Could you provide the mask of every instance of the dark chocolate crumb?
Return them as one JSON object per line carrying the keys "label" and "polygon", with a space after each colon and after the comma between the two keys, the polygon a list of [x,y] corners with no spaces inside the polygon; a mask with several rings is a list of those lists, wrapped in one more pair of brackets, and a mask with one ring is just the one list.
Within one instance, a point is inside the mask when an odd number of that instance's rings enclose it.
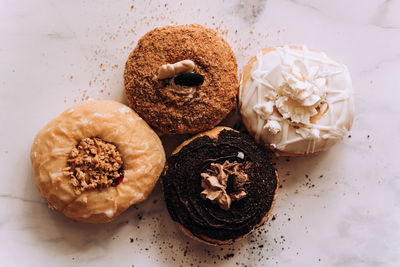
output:
{"label": "dark chocolate crumb", "polygon": [[224,259],[228,259],[234,256],[234,253],[229,253],[225,255],[224,258]]}
{"label": "dark chocolate crumb", "polygon": [[130,238],[130,243],[133,243],[134,241],[134,239],[132,238]]}

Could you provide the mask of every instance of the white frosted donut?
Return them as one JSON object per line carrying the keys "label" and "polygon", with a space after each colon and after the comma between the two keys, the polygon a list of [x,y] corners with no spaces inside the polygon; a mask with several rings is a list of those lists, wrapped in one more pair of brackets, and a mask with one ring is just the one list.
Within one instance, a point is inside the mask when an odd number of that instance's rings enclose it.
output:
{"label": "white frosted donut", "polygon": [[239,97],[239,108],[245,125],[248,130],[255,138],[257,142],[267,145],[282,155],[297,155],[310,154],[326,150],[332,146],[339,140],[346,136],[352,125],[354,113],[354,104],[352,83],[347,67],[335,59],[315,50],[310,50],[305,47],[284,47],[265,48],[249,61],[244,70]]}
{"label": "white frosted donut", "polygon": [[[130,206],[143,200],[150,194],[164,166],[165,160],[165,153],[160,140],[151,128],[130,108],[118,102],[105,100],[88,102],[71,107],[47,124],[37,135],[31,148],[31,158],[35,179],[40,192],[46,199],[50,205],[67,216],[79,221],[95,223],[110,221]],[[115,186],[86,190],[81,193],[77,193],[69,178],[63,173],[63,169],[67,167],[67,160],[72,150],[83,138],[92,138],[93,136],[115,145],[122,157],[124,174],[122,182]]]}

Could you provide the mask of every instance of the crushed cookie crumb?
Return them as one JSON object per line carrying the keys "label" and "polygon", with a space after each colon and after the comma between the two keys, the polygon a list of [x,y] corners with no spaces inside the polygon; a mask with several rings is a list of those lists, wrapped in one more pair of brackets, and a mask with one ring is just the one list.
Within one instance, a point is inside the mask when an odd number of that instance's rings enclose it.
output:
{"label": "crushed cookie crumb", "polygon": [[75,193],[79,195],[84,191],[89,189],[104,188],[120,182],[120,178],[123,178],[122,169],[123,163],[121,155],[115,145],[96,137],[82,139],[76,147],[72,149],[67,160],[68,167],[63,169],[63,174],[70,178],[70,182],[75,188]]}

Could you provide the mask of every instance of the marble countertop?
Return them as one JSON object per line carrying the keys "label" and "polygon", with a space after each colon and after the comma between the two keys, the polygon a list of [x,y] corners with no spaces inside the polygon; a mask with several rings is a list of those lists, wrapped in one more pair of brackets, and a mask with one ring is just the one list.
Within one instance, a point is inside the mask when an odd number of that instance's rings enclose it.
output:
{"label": "marble countertop", "polygon": [[[2,266],[206,266],[215,264],[226,266],[400,266],[400,164],[398,156],[400,149],[400,83],[396,79],[400,73],[400,1],[390,0],[321,1],[317,0],[154,1],[58,1],[52,0],[20,1],[0,0],[0,178],[0,257]],[[356,111],[354,126],[349,136],[327,152],[315,156],[294,158],[280,158],[277,163],[281,184],[273,216],[266,224],[233,246],[210,247],[191,240],[184,236],[172,222],[166,209],[159,184],[146,202],[132,207],[111,223],[96,225],[77,223],[48,208],[35,185],[29,157],[30,148],[35,134],[51,119],[68,107],[89,99],[113,99],[126,103],[122,78],[124,63],[140,36],[156,26],[183,24],[199,23],[217,30],[229,43],[236,54],[240,70],[259,48],[285,44],[304,45],[327,52],[344,62],[350,69],[355,89]],[[168,151],[186,137],[163,139]],[[236,119],[233,114],[225,121],[228,125]]]}

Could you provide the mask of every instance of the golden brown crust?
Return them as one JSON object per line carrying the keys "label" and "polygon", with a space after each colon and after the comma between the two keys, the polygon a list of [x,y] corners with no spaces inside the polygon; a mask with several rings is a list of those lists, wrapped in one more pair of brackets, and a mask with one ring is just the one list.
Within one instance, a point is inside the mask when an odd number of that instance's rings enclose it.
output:
{"label": "golden brown crust", "polygon": [[[71,107],[48,123],[37,135],[31,148],[31,158],[35,179],[40,192],[47,200],[49,204],[66,215],[78,221],[95,223],[110,221],[130,206],[145,199],[151,192],[165,164],[165,154],[161,142],[158,137],[144,121],[133,111],[123,104],[113,101],[92,101]],[[123,158],[124,178],[118,186],[113,186],[101,189],[87,190],[80,194],[76,193],[73,186],[70,182],[70,177],[64,175],[62,170],[67,166],[67,160],[71,151],[82,139],[89,137],[97,137],[112,144],[116,145]]]}
{"label": "golden brown crust", "polygon": [[[248,234],[240,236],[239,238],[228,240],[218,240],[210,238],[204,235],[200,235],[201,238],[195,236],[186,228],[179,223],[175,222],[183,233],[189,237],[200,242],[210,245],[218,246],[219,245],[230,245],[248,235],[251,231]],[[176,154],[185,146],[195,139],[202,136],[206,135],[214,139],[218,138],[219,133],[224,129],[238,132],[237,131],[228,127],[215,127],[214,129],[198,134],[191,138],[185,141],[172,152],[172,156]],[[264,224],[268,219],[274,207],[276,200],[279,184],[279,178],[278,173],[279,172],[275,171],[277,180],[277,186],[275,190],[273,201],[269,210],[260,222],[259,224],[255,225],[253,229],[255,229]]]}
{"label": "golden brown crust", "polygon": [[[125,88],[129,105],[160,134],[172,134],[195,133],[212,128],[220,122],[230,111],[234,106],[239,87],[237,73],[237,65],[235,56],[230,47],[216,32],[200,25],[183,25],[181,26],[170,26],[154,29],[143,36],[139,41],[136,47],[130,55],[127,61],[124,74]],[[169,63],[175,63],[182,60],[192,60],[196,65],[195,72],[204,75],[204,83],[198,87],[192,98],[186,98],[169,90],[171,79],[157,80],[157,73],[160,66]]]}

